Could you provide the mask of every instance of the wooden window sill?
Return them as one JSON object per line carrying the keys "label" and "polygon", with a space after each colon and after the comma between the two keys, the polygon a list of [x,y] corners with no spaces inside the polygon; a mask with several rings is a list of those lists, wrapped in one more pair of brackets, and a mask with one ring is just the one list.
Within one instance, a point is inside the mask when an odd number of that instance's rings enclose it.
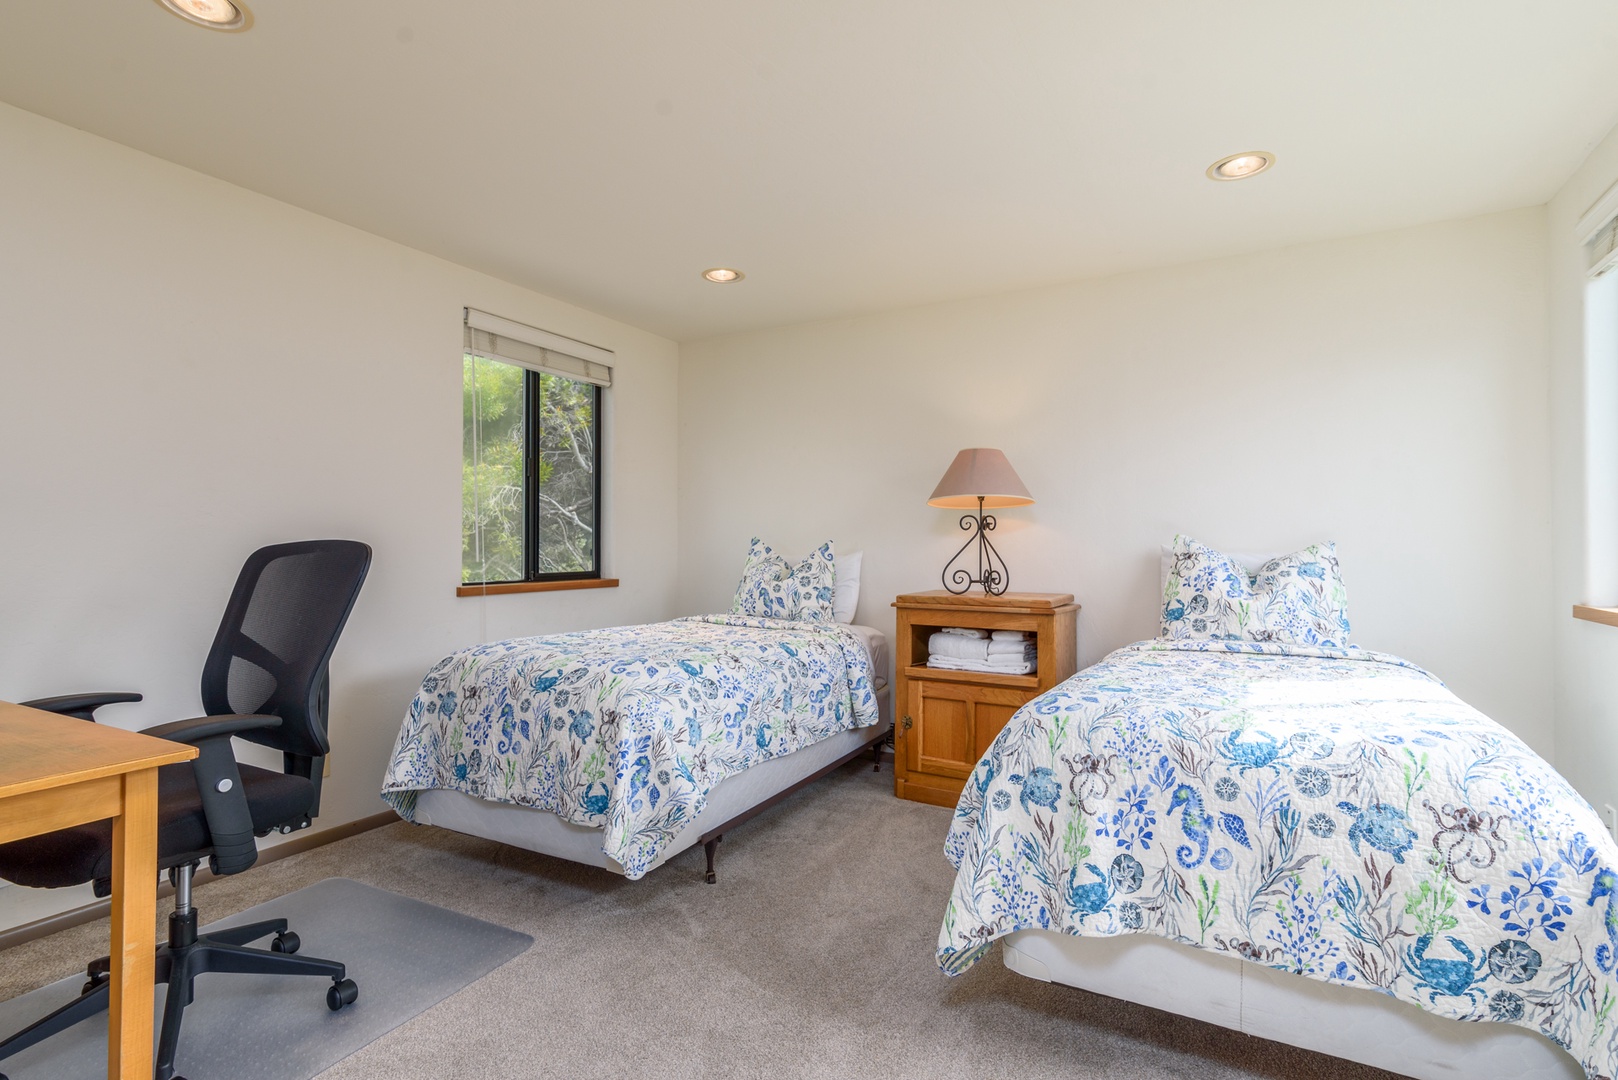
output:
{"label": "wooden window sill", "polygon": [[1584,605],[1574,605],[1573,612],[1575,618],[1581,619],[1613,626],[1618,626],[1618,608],[1599,607]]}
{"label": "wooden window sill", "polygon": [[465,585],[458,586],[455,593],[459,597],[574,590],[583,589],[614,588],[619,587],[619,578],[599,578],[532,582],[517,582]]}

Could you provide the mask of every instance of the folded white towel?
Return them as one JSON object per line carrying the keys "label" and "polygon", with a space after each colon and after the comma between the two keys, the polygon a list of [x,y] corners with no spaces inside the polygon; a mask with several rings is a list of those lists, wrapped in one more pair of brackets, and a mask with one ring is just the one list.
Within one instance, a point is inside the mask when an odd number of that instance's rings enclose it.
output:
{"label": "folded white towel", "polygon": [[930,635],[928,645],[929,653],[959,659],[983,661],[988,658],[991,642],[986,638],[969,638],[941,631]]}
{"label": "folded white towel", "polygon": [[988,631],[975,628],[945,627],[939,633],[967,638],[987,639],[990,635]]}
{"label": "folded white towel", "polygon": [[1016,675],[1032,673],[1037,666],[1034,660],[1008,657],[996,658],[1007,662],[975,661],[935,655],[929,658],[928,666],[940,669]]}
{"label": "folded white towel", "polygon": [[1036,646],[1034,642],[1024,639],[1000,640],[964,637],[939,630],[929,637],[928,647],[930,655],[973,662],[1002,661],[1018,666],[1035,658]]}
{"label": "folded white towel", "polygon": [[992,657],[996,655],[1013,655],[1020,656],[1024,653],[1032,651],[1036,649],[1035,643],[1021,639],[991,639],[988,644],[988,655]]}
{"label": "folded white towel", "polygon": [[1029,632],[1025,631],[1011,630],[996,630],[992,632],[992,639],[996,641],[1022,641],[1029,640]]}

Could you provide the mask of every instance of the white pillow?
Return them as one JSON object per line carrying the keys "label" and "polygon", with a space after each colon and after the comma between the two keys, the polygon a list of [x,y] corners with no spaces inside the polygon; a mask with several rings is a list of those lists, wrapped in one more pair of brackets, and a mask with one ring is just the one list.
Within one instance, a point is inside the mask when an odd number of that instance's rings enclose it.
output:
{"label": "white pillow", "polygon": [[834,588],[833,609],[835,622],[849,624],[854,623],[859,593],[863,551],[856,551],[847,555],[837,555],[834,562],[835,584]]}

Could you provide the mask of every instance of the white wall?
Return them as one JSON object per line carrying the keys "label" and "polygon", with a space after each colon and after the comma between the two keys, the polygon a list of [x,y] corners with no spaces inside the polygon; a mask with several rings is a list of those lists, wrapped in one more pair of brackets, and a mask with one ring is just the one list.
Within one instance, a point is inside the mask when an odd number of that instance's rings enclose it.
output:
{"label": "white wall", "polygon": [[1002,447],[1039,502],[1001,513],[997,543],[1010,564],[1012,589],[1073,592],[1080,602],[1080,663],[1156,632],[1158,548],[1179,530],[1228,549],[1284,552],[1326,537],[1339,542],[1358,642],[1427,664],[1470,701],[1551,755],[1550,526],[1545,222],[1542,207],[1257,255],[847,320],[738,335],[682,346],[680,375],[681,609],[714,609],[727,604],[752,532],[795,555],[826,537],[866,552],[859,620],[891,631],[894,594],[937,587],[939,570],[961,540],[954,515],[924,502],[959,447]]}
{"label": "white wall", "polygon": [[[726,606],[751,533],[798,552],[827,537],[868,552],[860,621],[891,629],[893,594],[936,586],[938,569],[960,541],[954,515],[924,501],[957,448],[1002,446],[1040,502],[1002,513],[998,538],[1018,589],[1074,591],[1081,602],[1081,661],[1154,632],[1157,546],[1179,530],[1229,548],[1287,550],[1329,535],[1341,545],[1359,642],[1415,658],[1556,761],[1594,799],[1618,740],[1618,717],[1600,677],[1618,668],[1618,631],[1571,621],[1565,605],[1583,597],[1577,489],[1583,443],[1566,431],[1582,414],[1578,302],[1566,249],[1572,220],[1618,172],[1618,147],[1610,139],[1549,210],[1533,209],[1104,280],[674,346],[670,342],[6,106],[0,106],[0,507],[0,697],[12,699],[85,688],[139,688],[147,702],[106,710],[105,721],[132,728],[196,713],[199,665],[243,554],[262,543],[319,535],[354,536],[374,545],[377,562],[334,661],[333,766],[320,827],[381,810],[374,793],[402,711],[423,669],[459,644],[517,634],[640,621]],[[608,411],[607,567],[623,588],[459,601],[459,318],[468,304],[616,349],[620,364]],[[0,928],[79,898],[0,888]],[[1556,578],[1552,589],[1550,464],[1558,464]],[[1551,441],[1547,339],[1554,340],[1557,438]],[[1553,618],[1561,719],[1551,722]]]}
{"label": "white wall", "polygon": [[[422,672],[447,651],[488,638],[667,618],[674,613],[677,349],[671,342],[55,123],[0,104],[0,579],[0,697],[9,700],[86,689],[139,689],[146,702],[104,710],[104,722],[133,728],[199,714],[199,670],[243,557],[263,543],[326,536],[361,538],[375,548],[373,569],[333,661],[332,767],[317,828],[385,810],[375,794],[399,723]],[[459,600],[461,307],[467,304],[617,350],[619,364],[606,415],[605,569],[624,581],[620,588]],[[46,895],[0,888],[0,928],[82,900],[79,890]]]}
{"label": "white wall", "polygon": [[1618,802],[1618,628],[1571,618],[1573,603],[1618,604],[1614,569],[1618,559],[1611,513],[1618,496],[1618,454],[1613,453],[1618,422],[1618,347],[1618,307],[1611,294],[1618,275],[1608,274],[1594,290],[1590,313],[1595,348],[1586,355],[1586,267],[1575,223],[1618,177],[1618,133],[1617,129],[1600,144],[1549,205],[1547,219],[1550,260],[1550,327],[1555,478],[1554,600],[1551,614],[1555,645],[1556,744],[1560,771],[1595,805]]}

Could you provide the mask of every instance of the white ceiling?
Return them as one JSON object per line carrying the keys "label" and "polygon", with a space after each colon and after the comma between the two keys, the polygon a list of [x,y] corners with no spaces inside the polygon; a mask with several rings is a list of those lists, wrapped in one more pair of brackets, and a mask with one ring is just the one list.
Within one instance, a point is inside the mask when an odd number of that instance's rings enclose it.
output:
{"label": "white ceiling", "polygon": [[[1618,118],[1618,5],[1608,0],[1372,0],[1346,4],[1173,0],[966,3],[961,0],[683,0],[679,3],[510,0],[257,0],[250,32],[226,35],[185,24],[150,0],[8,0],[0,5],[0,99],[434,254],[680,339],[1000,291],[1545,202]],[[1277,153],[1271,173],[1240,183],[1211,183],[1202,173],[1215,158],[1249,148]],[[697,275],[713,264],[744,268],[746,282],[715,287]]]}

